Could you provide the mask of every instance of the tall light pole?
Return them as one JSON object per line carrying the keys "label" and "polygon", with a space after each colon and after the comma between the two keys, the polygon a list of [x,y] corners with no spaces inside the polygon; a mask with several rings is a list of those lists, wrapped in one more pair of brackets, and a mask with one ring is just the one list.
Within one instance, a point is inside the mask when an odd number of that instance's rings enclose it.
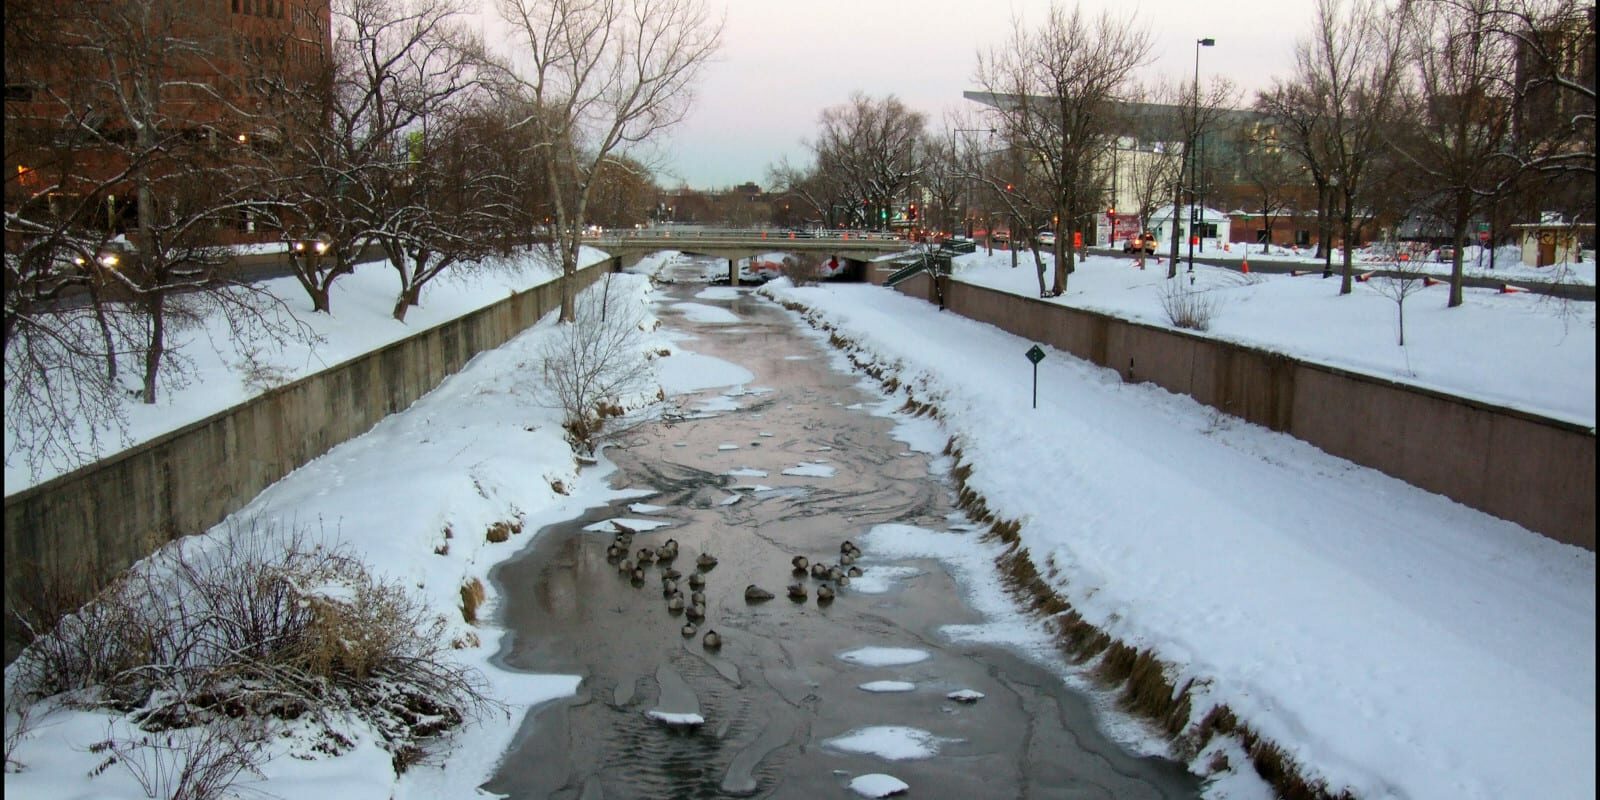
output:
{"label": "tall light pole", "polygon": [[1211,38],[1203,38],[1196,41],[1193,114],[1188,145],[1188,152],[1190,176],[1190,214],[1188,230],[1189,236],[1188,263],[1188,272],[1193,273],[1193,259],[1197,235],[1196,202],[1197,176],[1195,150],[1199,124],[1199,88],[1198,83],[1200,46],[1215,46],[1215,40]]}

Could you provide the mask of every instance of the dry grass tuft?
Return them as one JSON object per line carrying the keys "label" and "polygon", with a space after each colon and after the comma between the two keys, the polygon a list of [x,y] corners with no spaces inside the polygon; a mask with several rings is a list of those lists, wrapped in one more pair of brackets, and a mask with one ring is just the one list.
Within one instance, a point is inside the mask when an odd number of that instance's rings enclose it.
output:
{"label": "dry grass tuft", "polygon": [[504,521],[497,521],[490,526],[486,533],[486,538],[489,543],[501,543],[508,540],[511,533],[511,528],[510,524]]}
{"label": "dry grass tuft", "polygon": [[486,599],[486,590],[480,579],[475,577],[461,585],[460,592],[462,603],[461,608],[464,620],[469,624],[477,624],[477,612]]}
{"label": "dry grass tuft", "polygon": [[556,494],[563,495],[569,494],[569,490],[561,479],[553,479],[550,484],[551,488]]}

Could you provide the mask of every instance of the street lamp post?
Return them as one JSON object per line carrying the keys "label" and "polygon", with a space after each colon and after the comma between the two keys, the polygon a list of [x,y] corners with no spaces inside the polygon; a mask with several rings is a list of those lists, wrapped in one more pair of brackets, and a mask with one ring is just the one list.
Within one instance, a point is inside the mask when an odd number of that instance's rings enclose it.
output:
{"label": "street lamp post", "polygon": [[1188,230],[1189,236],[1188,263],[1188,272],[1193,273],[1193,260],[1197,236],[1196,200],[1197,182],[1195,151],[1199,122],[1199,88],[1198,83],[1200,46],[1210,47],[1215,45],[1215,40],[1211,38],[1203,38],[1196,41],[1194,84],[1193,90],[1194,96],[1193,114],[1188,145],[1188,153],[1190,177],[1190,214]]}

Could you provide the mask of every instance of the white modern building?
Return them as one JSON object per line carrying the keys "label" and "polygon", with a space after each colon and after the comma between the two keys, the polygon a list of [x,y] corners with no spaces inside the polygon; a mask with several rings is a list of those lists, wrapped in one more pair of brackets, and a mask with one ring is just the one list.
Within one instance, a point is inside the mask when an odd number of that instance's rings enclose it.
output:
{"label": "white modern building", "polygon": [[[1196,246],[1197,253],[1223,250],[1223,244],[1230,242],[1231,218],[1222,211],[1196,206],[1193,211],[1199,222],[1195,227],[1201,236]],[[1167,205],[1155,209],[1150,218],[1150,230],[1155,233],[1160,244],[1158,252],[1170,252],[1174,224],[1172,206]],[[1190,206],[1179,206],[1176,235],[1180,244],[1180,253],[1187,253],[1187,239],[1189,227],[1186,222],[1190,214]]]}

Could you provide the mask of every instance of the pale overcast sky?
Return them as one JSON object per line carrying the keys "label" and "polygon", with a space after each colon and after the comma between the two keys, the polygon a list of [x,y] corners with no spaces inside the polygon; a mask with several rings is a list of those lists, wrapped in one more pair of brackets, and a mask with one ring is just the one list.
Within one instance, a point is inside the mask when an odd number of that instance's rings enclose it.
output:
{"label": "pale overcast sky", "polygon": [[[942,128],[945,111],[976,106],[961,99],[963,91],[978,88],[972,79],[977,53],[1008,41],[1011,19],[1040,20],[1048,12],[1049,0],[707,0],[726,13],[723,48],[700,82],[691,114],[658,149],[658,183],[669,188],[684,182],[695,188],[716,189],[753,181],[765,187],[768,167],[786,155],[796,165],[811,161],[801,141],[814,138],[822,109],[845,102],[856,89],[876,98],[891,94],[928,115],[931,130]],[[1292,67],[1292,45],[1310,28],[1314,0],[1232,0],[1224,3],[1193,0],[1082,0],[1081,7],[1092,16],[1109,7],[1117,14],[1133,14],[1154,36],[1153,61],[1140,77],[1147,83],[1159,78],[1188,80],[1195,67],[1196,39],[1210,37],[1217,43],[1199,54],[1202,80],[1215,73],[1229,76],[1251,97],[1274,77],[1287,77]]]}
{"label": "pale overcast sky", "polygon": [[[681,179],[697,189],[718,189],[751,181],[766,187],[766,168],[786,155],[794,165],[811,162],[801,139],[815,139],[820,110],[845,102],[856,89],[878,98],[890,93],[927,115],[931,128],[940,128],[946,109],[975,106],[962,100],[962,91],[971,90],[979,52],[1008,41],[1011,18],[1043,19],[1051,0],[914,0],[729,0],[721,54],[699,83],[694,109],[662,149],[667,165],[659,176],[662,186],[675,187]],[[1234,0],[1223,4],[1189,0],[1145,0],[1141,3],[1083,0],[1084,13],[1096,14],[1108,6],[1116,13],[1136,13],[1155,39],[1154,59],[1141,77],[1189,80],[1194,71],[1196,38],[1213,37],[1217,44],[1200,52],[1202,80],[1213,71],[1228,76],[1251,96],[1274,78],[1291,74],[1294,41],[1310,29],[1313,0]]]}

